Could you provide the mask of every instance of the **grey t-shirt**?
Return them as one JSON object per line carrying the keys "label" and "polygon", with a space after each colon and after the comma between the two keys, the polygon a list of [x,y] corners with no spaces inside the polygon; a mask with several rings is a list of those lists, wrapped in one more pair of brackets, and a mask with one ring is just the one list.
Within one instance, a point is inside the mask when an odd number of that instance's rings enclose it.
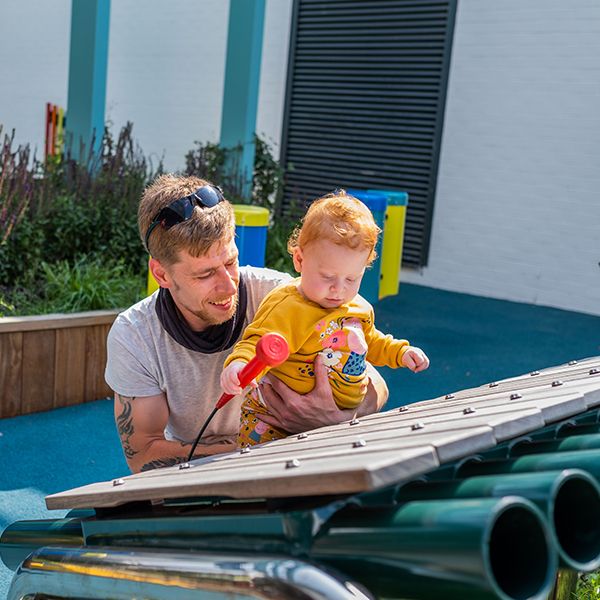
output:
{"label": "grey t-shirt", "polygon": [[[117,316],[107,340],[107,364],[105,372],[105,379],[110,388],[120,395],[131,397],[145,397],[165,393],[169,407],[169,417],[165,432],[166,439],[193,443],[200,428],[212,410],[221,393],[219,381],[224,361],[232,349],[212,354],[205,354],[187,349],[176,342],[163,328],[156,314],[155,307],[157,291]],[[244,327],[251,321],[261,301],[268,292],[281,283],[290,279],[290,275],[269,269],[243,266],[240,270],[244,275],[248,293],[248,302]],[[241,399],[235,398],[218,411],[203,436],[203,443],[234,442],[239,428],[239,411]]]}

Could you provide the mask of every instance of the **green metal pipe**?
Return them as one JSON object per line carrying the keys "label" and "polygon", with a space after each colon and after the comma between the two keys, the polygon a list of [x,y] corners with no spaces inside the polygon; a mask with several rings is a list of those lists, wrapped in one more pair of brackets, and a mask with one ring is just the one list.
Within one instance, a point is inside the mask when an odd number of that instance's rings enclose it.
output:
{"label": "green metal pipe", "polygon": [[561,566],[578,571],[592,571],[600,567],[600,520],[596,518],[588,519],[579,515],[600,515],[600,486],[587,472],[574,469],[566,469],[561,471],[548,471],[533,473],[519,473],[499,475],[476,476],[461,480],[426,482],[419,481],[410,483],[397,489],[396,500],[400,502],[448,498],[501,497],[509,495],[521,496],[533,502],[544,514],[550,526],[559,555]]}
{"label": "green metal pipe", "polygon": [[510,458],[529,454],[536,454],[550,452],[556,452],[591,449],[600,449],[600,434],[596,433],[588,433],[590,434],[574,435],[552,440],[530,441],[525,440],[510,447],[508,455]]}
{"label": "green metal pipe", "polygon": [[315,540],[309,556],[314,560],[323,561],[353,576],[379,597],[403,598],[407,597],[442,598],[452,588],[454,597],[465,599],[493,598],[542,600],[546,598],[551,588],[557,566],[557,557],[545,519],[539,509],[529,501],[520,497],[509,496],[500,498],[415,501],[391,509],[357,507],[344,509],[331,518]]}
{"label": "green metal pipe", "polygon": [[480,475],[558,470],[574,468],[586,471],[598,482],[600,478],[600,450],[585,450],[535,454],[518,457],[513,459],[485,460],[472,459],[464,462],[456,469],[454,474],[458,479]]}
{"label": "green metal pipe", "polygon": [[17,521],[5,528],[0,537],[0,558],[7,568],[14,571],[29,554],[43,546],[58,546],[75,547],[83,545],[84,541],[81,522],[81,518],[62,518],[45,520]]}

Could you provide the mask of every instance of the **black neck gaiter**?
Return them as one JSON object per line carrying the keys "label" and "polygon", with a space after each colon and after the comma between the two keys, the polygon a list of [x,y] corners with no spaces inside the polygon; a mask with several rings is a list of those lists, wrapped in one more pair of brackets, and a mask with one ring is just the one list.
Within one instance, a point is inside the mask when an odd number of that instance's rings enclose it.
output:
{"label": "black neck gaiter", "polygon": [[196,332],[191,329],[177,308],[173,299],[168,289],[162,287],[159,291],[156,303],[156,313],[164,329],[177,343],[193,351],[209,354],[220,352],[231,348],[238,339],[243,329],[247,305],[247,291],[244,279],[241,274],[238,289],[238,302],[236,311],[232,318],[222,324],[210,326],[201,332]]}

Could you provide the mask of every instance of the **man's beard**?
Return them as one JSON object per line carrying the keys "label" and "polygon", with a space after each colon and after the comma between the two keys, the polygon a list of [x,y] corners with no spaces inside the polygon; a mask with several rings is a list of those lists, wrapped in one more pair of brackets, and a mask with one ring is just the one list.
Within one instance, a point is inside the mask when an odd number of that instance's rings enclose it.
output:
{"label": "man's beard", "polygon": [[[203,321],[209,326],[220,325],[230,320],[236,312],[238,304],[238,293],[236,292],[232,305],[228,312],[226,314],[216,315],[211,310],[201,309],[191,311],[195,316]],[[220,309],[214,308],[215,312]]]}

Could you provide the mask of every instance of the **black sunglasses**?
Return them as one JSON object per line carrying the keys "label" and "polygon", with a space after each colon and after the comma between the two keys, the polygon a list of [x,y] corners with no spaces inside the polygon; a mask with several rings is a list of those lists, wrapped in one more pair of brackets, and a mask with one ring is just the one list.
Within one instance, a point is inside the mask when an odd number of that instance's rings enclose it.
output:
{"label": "black sunglasses", "polygon": [[187,196],[174,201],[170,204],[159,211],[152,221],[145,236],[144,245],[149,253],[148,241],[151,234],[155,228],[159,225],[166,230],[180,223],[187,221],[192,217],[195,207],[198,206],[205,208],[210,208],[215,206],[220,202],[225,200],[222,190],[217,186],[208,184],[199,188],[193,193]]}

